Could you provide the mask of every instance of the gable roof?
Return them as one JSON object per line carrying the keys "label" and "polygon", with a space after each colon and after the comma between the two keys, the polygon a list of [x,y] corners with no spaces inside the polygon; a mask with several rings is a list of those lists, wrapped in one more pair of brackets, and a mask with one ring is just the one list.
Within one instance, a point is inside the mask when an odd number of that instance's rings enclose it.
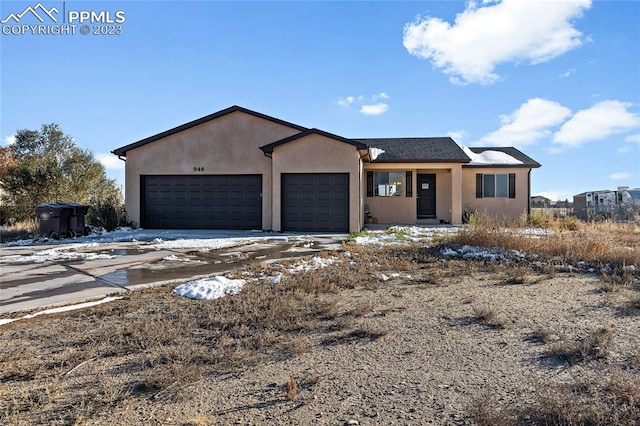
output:
{"label": "gable roof", "polygon": [[139,147],[158,140],[171,135],[177,133],[218,118],[234,112],[241,112],[266,120],[292,128],[301,131],[307,130],[308,128],[254,111],[235,105],[230,107],[173,128],[130,144],[116,149],[112,151],[113,155],[126,156],[126,152]]}
{"label": "gable roof", "polygon": [[526,155],[514,147],[470,147],[470,151],[476,154],[481,154],[487,151],[497,151],[508,155],[521,163],[522,164],[512,164],[506,163],[502,164],[498,163],[494,164],[468,164],[464,167],[517,167],[538,168],[542,165]]}
{"label": "gable roof", "polygon": [[349,139],[327,132],[314,128],[312,128],[291,136],[260,147],[261,150],[265,153],[272,153],[274,149],[279,146],[305,137],[314,134],[320,135],[337,141],[352,145],[359,150],[363,150],[369,148],[366,144],[356,141],[358,140]]}
{"label": "gable roof", "polygon": [[428,138],[384,138],[354,139],[357,141],[367,145],[371,148],[377,148],[383,150],[372,162],[448,162],[467,163],[471,160],[456,143],[451,137],[430,137]]}

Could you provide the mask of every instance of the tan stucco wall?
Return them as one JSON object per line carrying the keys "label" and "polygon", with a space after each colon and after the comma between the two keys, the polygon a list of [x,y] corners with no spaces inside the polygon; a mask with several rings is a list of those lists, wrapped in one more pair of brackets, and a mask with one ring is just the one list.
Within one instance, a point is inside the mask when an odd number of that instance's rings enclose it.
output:
{"label": "tan stucco wall", "polygon": [[430,164],[420,163],[365,163],[363,173],[365,177],[367,171],[413,171],[412,191],[413,197],[366,197],[366,177],[363,183],[364,187],[362,195],[365,204],[369,205],[370,214],[380,223],[417,223],[417,174],[436,174],[436,213],[437,219],[453,223],[461,223],[462,217],[462,171],[460,163],[434,163]]}
{"label": "tan stucco wall", "polygon": [[[475,209],[481,214],[487,214],[499,217],[517,218],[527,213],[529,204],[528,183],[528,178],[529,168],[488,168],[468,167],[462,169],[463,181],[463,208]],[[476,173],[489,174],[501,174],[516,173],[516,198],[476,198]]]}
{"label": "tan stucco wall", "polygon": [[349,199],[349,232],[356,232],[361,230],[363,225],[360,193],[361,189],[360,154],[354,146],[316,134],[312,134],[303,138],[288,143],[275,148],[272,156],[273,162],[272,227],[273,231],[281,231],[281,173],[349,173],[349,188],[350,192]]}
{"label": "tan stucco wall", "polygon": [[[127,214],[135,224],[140,225],[140,175],[225,174],[261,174],[263,189],[262,212],[262,228],[270,231],[272,222],[271,209],[271,160],[263,154],[259,147],[300,132],[298,130],[237,111],[129,151],[126,160],[126,186],[125,193]],[[203,167],[204,171],[194,171],[194,167]]]}

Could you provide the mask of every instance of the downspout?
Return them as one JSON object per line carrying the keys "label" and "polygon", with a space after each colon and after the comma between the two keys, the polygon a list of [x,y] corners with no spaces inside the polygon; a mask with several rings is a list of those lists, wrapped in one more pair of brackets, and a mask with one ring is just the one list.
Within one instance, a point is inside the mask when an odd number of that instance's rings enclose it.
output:
{"label": "downspout", "polygon": [[[269,210],[271,211],[270,217],[271,215],[271,222],[269,225],[269,230],[273,231],[273,181],[274,177],[273,172],[273,164],[272,153],[273,152],[269,153],[263,151],[263,154],[271,160],[272,160],[270,164],[271,180],[271,188],[269,188],[269,190],[271,194],[271,201],[269,206]],[[262,190],[261,195],[262,200],[264,200],[264,190],[263,192]],[[263,228],[264,230],[265,225],[263,220]]]}
{"label": "downspout", "polygon": [[530,216],[531,214],[531,173],[532,169],[529,169],[528,174],[528,183],[527,202],[527,215]]}
{"label": "downspout", "polygon": [[118,159],[120,159],[122,161],[126,162],[126,157],[124,157],[120,155],[118,155]]}

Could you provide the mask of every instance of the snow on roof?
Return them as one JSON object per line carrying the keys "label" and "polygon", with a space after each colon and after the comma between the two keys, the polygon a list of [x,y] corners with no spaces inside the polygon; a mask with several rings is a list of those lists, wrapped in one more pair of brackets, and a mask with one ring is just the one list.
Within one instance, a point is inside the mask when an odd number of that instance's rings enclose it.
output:
{"label": "snow on roof", "polygon": [[385,153],[385,151],[384,150],[379,148],[372,147],[370,148],[371,160],[374,161],[378,158],[378,156]]}
{"label": "snow on roof", "polygon": [[471,160],[470,165],[487,165],[498,164],[502,165],[507,164],[511,164],[515,165],[523,163],[510,155],[500,151],[490,150],[483,151],[482,153],[475,153],[467,147],[463,147],[464,152]]}

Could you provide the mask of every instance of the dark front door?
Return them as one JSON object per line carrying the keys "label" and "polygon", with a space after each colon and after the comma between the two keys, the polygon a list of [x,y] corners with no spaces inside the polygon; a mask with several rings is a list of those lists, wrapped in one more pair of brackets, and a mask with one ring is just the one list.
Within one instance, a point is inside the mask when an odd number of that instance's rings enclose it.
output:
{"label": "dark front door", "polygon": [[436,218],[436,174],[417,174],[417,218]]}

